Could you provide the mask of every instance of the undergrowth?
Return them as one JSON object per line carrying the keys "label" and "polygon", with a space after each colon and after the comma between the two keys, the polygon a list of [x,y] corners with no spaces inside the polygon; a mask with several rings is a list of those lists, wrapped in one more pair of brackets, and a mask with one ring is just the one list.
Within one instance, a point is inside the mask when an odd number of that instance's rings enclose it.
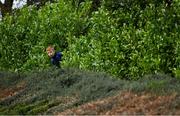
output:
{"label": "undergrowth", "polygon": [[[176,79],[163,74],[153,75],[149,75],[140,80],[135,81],[121,80],[116,79],[104,73],[98,73],[79,70],[71,68],[61,69],[57,69],[52,68],[39,72],[34,72],[23,74],[19,74],[0,72],[1,75],[0,82],[1,83],[0,88],[4,87],[9,88],[17,84],[22,81],[26,82],[24,90],[6,99],[0,101],[0,114],[17,114],[21,115],[28,114],[51,114],[59,111],[63,111],[69,108],[76,107],[87,102],[93,101],[98,99],[103,98],[114,95],[119,92],[125,91],[144,92],[150,92],[156,94],[165,94],[175,92],[180,94],[180,81]],[[179,107],[174,105],[173,107]]]}

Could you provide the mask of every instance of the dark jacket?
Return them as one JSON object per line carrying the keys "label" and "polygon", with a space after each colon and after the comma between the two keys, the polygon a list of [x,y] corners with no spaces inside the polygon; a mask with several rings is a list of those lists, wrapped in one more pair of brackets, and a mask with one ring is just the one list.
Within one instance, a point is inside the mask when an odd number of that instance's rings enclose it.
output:
{"label": "dark jacket", "polygon": [[54,66],[60,67],[60,61],[62,61],[62,56],[63,56],[61,52],[56,52],[55,54],[51,59],[51,64],[56,65]]}

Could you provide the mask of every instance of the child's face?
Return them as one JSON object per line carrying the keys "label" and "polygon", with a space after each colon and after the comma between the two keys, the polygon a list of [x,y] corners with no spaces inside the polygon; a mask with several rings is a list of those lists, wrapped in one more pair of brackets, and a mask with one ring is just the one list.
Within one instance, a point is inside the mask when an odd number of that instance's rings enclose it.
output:
{"label": "child's face", "polygon": [[55,52],[54,48],[49,48],[47,51],[47,53],[49,57],[53,57],[55,53]]}

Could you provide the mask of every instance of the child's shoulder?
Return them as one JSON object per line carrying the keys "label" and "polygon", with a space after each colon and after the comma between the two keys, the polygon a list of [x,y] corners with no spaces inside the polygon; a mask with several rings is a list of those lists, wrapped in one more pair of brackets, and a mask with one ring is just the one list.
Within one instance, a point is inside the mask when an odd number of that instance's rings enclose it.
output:
{"label": "child's shoulder", "polygon": [[62,56],[62,52],[59,51],[55,53],[57,54],[55,55]]}

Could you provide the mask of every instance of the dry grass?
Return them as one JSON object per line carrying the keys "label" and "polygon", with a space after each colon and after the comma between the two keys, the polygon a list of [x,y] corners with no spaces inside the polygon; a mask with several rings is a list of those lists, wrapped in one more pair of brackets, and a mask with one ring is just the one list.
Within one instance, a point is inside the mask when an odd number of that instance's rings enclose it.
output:
{"label": "dry grass", "polygon": [[167,114],[180,115],[180,107],[178,110],[177,108],[175,112],[172,112],[172,110],[170,107],[172,102],[177,96],[177,94],[175,93],[171,95],[161,96],[157,96],[149,93],[145,93],[137,94],[133,92],[121,92],[117,95],[112,97],[110,97],[103,99],[99,99],[99,100],[84,104],[76,108],[69,109],[64,111],[65,112],[55,113],[58,115],[118,115],[122,114],[127,115],[159,115],[159,114],[163,115]]}

